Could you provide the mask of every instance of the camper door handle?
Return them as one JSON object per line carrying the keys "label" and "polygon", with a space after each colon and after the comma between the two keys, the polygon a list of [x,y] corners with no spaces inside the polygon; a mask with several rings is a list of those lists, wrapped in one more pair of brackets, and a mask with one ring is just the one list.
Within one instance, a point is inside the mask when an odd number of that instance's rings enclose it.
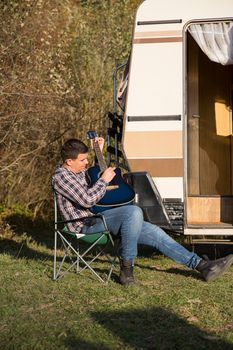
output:
{"label": "camper door handle", "polygon": [[193,114],[192,117],[195,118],[200,118],[200,115],[196,114]]}

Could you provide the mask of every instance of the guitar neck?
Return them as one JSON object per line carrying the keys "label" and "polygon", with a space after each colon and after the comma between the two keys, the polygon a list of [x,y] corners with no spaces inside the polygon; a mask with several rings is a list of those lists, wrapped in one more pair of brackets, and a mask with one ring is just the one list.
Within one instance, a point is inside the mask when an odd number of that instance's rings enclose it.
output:
{"label": "guitar neck", "polygon": [[107,165],[100,148],[97,142],[94,142],[93,145],[94,150],[97,158],[98,162],[101,172],[105,171],[107,169]]}

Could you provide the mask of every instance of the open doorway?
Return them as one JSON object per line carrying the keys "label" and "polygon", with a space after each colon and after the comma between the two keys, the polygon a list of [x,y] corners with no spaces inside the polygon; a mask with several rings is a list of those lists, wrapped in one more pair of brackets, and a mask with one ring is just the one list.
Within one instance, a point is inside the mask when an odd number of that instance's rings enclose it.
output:
{"label": "open doorway", "polygon": [[187,149],[187,192],[186,219],[188,225],[201,225],[232,226],[233,222],[233,148],[232,125],[232,102],[233,80],[233,65],[224,65],[211,61],[200,48],[196,42],[188,32],[187,34]]}

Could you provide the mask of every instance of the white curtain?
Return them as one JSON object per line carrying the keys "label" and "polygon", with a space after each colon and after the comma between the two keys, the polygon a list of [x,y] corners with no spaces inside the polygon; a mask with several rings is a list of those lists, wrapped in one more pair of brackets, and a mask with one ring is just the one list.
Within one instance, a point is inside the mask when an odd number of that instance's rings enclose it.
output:
{"label": "white curtain", "polygon": [[204,53],[207,55],[210,60],[219,63],[223,65],[228,65],[233,64],[233,22],[220,22],[216,23],[210,23],[194,24],[190,25],[188,29],[190,33]]}

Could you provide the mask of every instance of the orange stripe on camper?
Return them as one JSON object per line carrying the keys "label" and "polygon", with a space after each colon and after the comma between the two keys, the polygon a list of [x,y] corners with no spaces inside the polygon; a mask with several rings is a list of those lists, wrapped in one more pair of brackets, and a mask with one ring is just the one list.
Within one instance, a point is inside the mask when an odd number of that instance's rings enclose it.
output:
{"label": "orange stripe on camper", "polygon": [[177,42],[182,42],[183,40],[183,38],[181,37],[161,37],[159,38],[145,38],[135,39],[133,40],[133,44],[157,43]]}
{"label": "orange stripe on camper", "polygon": [[134,38],[142,38],[150,37],[154,38],[161,37],[182,37],[182,31],[176,30],[172,31],[158,31],[140,32],[135,32]]}
{"label": "orange stripe on camper", "polygon": [[176,42],[182,42],[183,38],[182,37],[182,31],[152,31],[150,32],[136,32],[133,41],[134,44],[153,43],[157,43]]}

